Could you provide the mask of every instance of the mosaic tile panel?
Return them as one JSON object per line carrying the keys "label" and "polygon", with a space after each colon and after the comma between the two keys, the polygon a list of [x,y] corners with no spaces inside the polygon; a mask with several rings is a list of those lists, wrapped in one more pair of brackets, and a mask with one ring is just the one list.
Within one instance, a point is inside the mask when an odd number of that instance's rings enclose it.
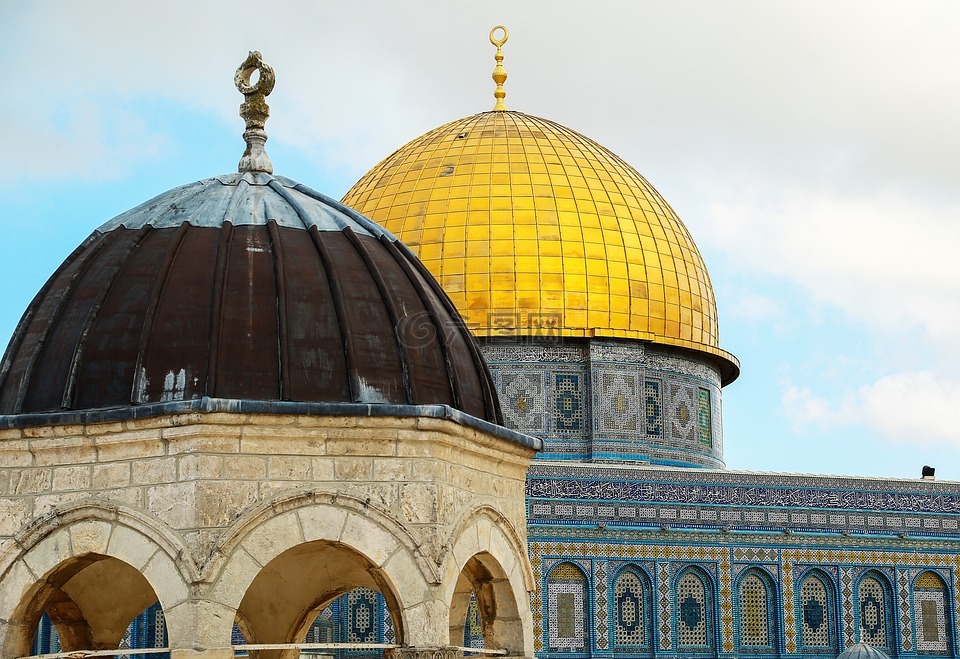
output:
{"label": "mosaic tile panel", "polygon": [[548,619],[547,623],[548,641],[548,652],[581,652],[586,650],[588,637],[587,631],[586,618],[589,603],[586,577],[573,563],[561,563],[552,571],[547,584],[547,601]]}
{"label": "mosaic tile panel", "polygon": [[348,613],[347,636],[347,643],[377,643],[378,602],[379,592],[368,588],[362,587],[350,591],[347,596],[347,609]]}
{"label": "mosaic tile panel", "polygon": [[[530,547],[535,574],[539,580],[545,563],[557,563],[557,556],[581,557],[572,559],[585,565],[596,559],[609,560],[609,570],[616,571],[622,564],[656,560],[654,589],[657,596],[652,640],[658,649],[676,648],[676,636],[671,637],[680,612],[674,612],[678,599],[671,600],[671,589],[665,586],[675,566],[688,565],[693,562],[715,571],[719,583],[717,606],[706,611],[708,617],[718,616],[721,645],[724,653],[735,651],[733,634],[734,622],[739,626],[740,618],[726,617],[726,590],[729,585],[730,556],[766,556],[774,549],[759,547],[730,548],[708,544],[691,545],[688,534],[658,531],[625,532],[615,541],[597,541],[596,529],[570,528],[552,530],[569,534],[570,539],[555,539],[545,542],[532,537]],[[928,543],[926,551],[883,548],[882,543],[890,539],[856,540],[837,538],[805,538],[804,542],[815,546],[782,548],[781,579],[784,593],[794,593],[794,586],[786,587],[785,580],[794,583],[793,571],[804,576],[796,582],[796,598],[783,611],[795,611],[794,638],[801,637],[804,624],[802,608],[810,587],[801,592],[812,574],[819,574],[828,590],[826,623],[830,630],[840,629],[844,645],[853,645],[860,628],[860,603],[854,575],[866,567],[913,566],[908,569],[898,569],[896,582],[899,587],[901,571],[913,577],[924,570],[939,570],[956,580],[957,572],[952,573],[943,566],[960,567],[960,558],[951,542],[941,552],[929,551],[936,543]],[[839,585],[836,595],[842,606],[840,618],[832,617],[834,592],[827,574],[809,571],[809,565],[822,566],[826,573],[833,573]],[[887,637],[895,636],[892,623],[899,627],[899,618],[891,617],[897,609],[887,589],[885,597]],[[828,546],[833,542],[875,542],[878,548]],[[828,654],[837,651],[799,644],[801,654]],[[610,625],[615,628],[615,603],[612,587],[608,594]],[[757,535],[756,542],[783,542],[783,535]],[[718,534],[703,537],[705,542],[710,543],[726,536]],[[944,617],[949,620],[952,612],[944,597]],[[835,631],[829,631],[830,643],[836,643]],[[809,633],[812,619],[808,614],[806,624]],[[945,626],[944,639],[951,631],[950,626]],[[921,628],[915,620],[917,634]],[[732,643],[727,646],[728,632]],[[533,617],[537,626],[537,610]]]}
{"label": "mosaic tile panel", "polygon": [[886,591],[878,579],[868,576],[861,580],[857,593],[857,599],[859,631],[859,640],[877,648],[884,649],[888,648],[887,631],[887,612]]}
{"label": "mosaic tile panel", "polygon": [[734,620],[732,586],[732,573],[728,549],[720,553],[717,565],[719,570],[719,605],[721,620],[720,630],[721,634],[721,647],[724,652],[732,652],[734,648]]}
{"label": "mosaic tile panel", "polygon": [[753,648],[767,648],[772,646],[772,640],[770,632],[770,613],[768,603],[768,589],[763,580],[755,574],[748,574],[741,582],[738,595],[740,627],[740,641],[742,647]]}
{"label": "mosaic tile panel", "polygon": [[546,396],[545,373],[530,369],[523,371],[496,371],[497,388],[506,425],[510,428],[529,433],[542,433],[546,431]]}
{"label": "mosaic tile panel", "polygon": [[609,633],[608,594],[609,584],[608,580],[609,572],[609,562],[602,560],[596,560],[593,564],[594,594],[594,632],[596,647],[600,650],[606,650],[609,646]]}
{"label": "mosaic tile panel", "polygon": [[831,596],[829,596],[827,583],[816,574],[810,574],[805,577],[800,587],[799,592],[801,635],[800,644],[805,649],[833,650],[833,645]]}
{"label": "mosaic tile panel", "polygon": [[897,570],[896,574],[898,611],[899,615],[901,642],[901,647],[904,652],[910,652],[913,648],[912,620],[910,606],[910,573],[906,570]]}
{"label": "mosaic tile panel", "polygon": [[[388,608],[384,607],[384,618],[383,622],[384,630],[384,637],[383,642],[386,644],[394,644],[397,642],[395,625]],[[482,647],[482,628],[481,631],[481,645],[477,647]]]}
{"label": "mosaic tile panel", "polygon": [[710,633],[711,625],[709,619],[710,609],[706,585],[701,577],[692,571],[686,571],[677,582],[677,640],[679,649],[700,648],[708,648],[710,644]]}
{"label": "mosaic tile panel", "polygon": [[672,618],[672,601],[670,587],[670,568],[668,562],[659,562],[657,566],[658,611],[660,624],[659,629],[659,646],[661,650],[672,650],[672,631],[670,622]]}
{"label": "mosaic tile panel", "polygon": [[478,604],[475,595],[475,593],[471,592],[470,599],[468,606],[464,628],[464,632],[463,647],[483,648],[484,644],[483,625]]}
{"label": "mosaic tile panel", "polygon": [[581,433],[584,429],[584,416],[583,393],[581,387],[581,375],[574,373],[554,373],[554,413],[553,418],[554,430],[559,433]]}
{"label": "mosaic tile panel", "polygon": [[934,572],[928,571],[920,575],[914,583],[914,617],[916,621],[916,644],[918,652],[927,653],[946,654],[948,649],[947,600],[948,594],[945,583]]}
{"label": "mosaic tile panel", "polygon": [[844,647],[850,647],[856,644],[854,623],[856,618],[854,614],[853,601],[853,579],[852,568],[845,567],[840,569],[841,600],[843,619],[843,629]]}
{"label": "mosaic tile panel", "polygon": [[662,437],[663,431],[661,381],[656,379],[644,379],[644,407],[646,434],[652,437]]}
{"label": "mosaic tile panel", "polygon": [[696,428],[696,405],[694,399],[694,387],[681,383],[671,382],[669,386],[671,403],[670,407],[671,411],[670,425],[672,438],[688,442],[693,441]]}
{"label": "mosaic tile panel", "polygon": [[602,433],[633,437],[639,430],[640,421],[637,379],[637,374],[614,371],[598,371],[597,376],[598,385],[595,404],[598,414],[598,428]]}
{"label": "mosaic tile panel", "polygon": [[793,570],[795,557],[789,553],[784,552],[781,574],[782,586],[782,598],[784,634],[784,647],[788,653],[795,653],[797,648],[796,635],[796,618],[794,600],[794,574]]}
{"label": "mosaic tile panel", "polygon": [[700,387],[697,391],[697,410],[698,432],[698,438],[701,444],[708,446],[712,446],[713,442],[712,423],[712,411],[710,394],[709,390]]}
{"label": "mosaic tile panel", "polygon": [[617,648],[646,648],[649,644],[646,633],[647,623],[647,591],[643,579],[636,573],[630,570],[623,570],[618,577],[613,588],[613,598],[615,626],[614,633],[614,641]]}

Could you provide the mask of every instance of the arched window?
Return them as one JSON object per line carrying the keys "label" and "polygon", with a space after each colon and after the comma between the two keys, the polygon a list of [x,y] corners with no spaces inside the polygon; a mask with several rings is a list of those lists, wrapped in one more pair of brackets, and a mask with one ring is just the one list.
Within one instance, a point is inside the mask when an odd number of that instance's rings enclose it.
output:
{"label": "arched window", "polygon": [[772,650],[774,636],[771,612],[773,608],[771,600],[771,589],[765,579],[755,571],[751,571],[741,579],[738,593],[740,642],[741,650]]}
{"label": "arched window", "polygon": [[624,650],[650,649],[650,598],[649,583],[645,575],[635,568],[626,568],[618,575],[613,586],[614,615],[615,619],[613,644],[615,649]]}
{"label": "arched window", "polygon": [[857,593],[857,605],[859,632],[859,641],[880,649],[890,649],[889,633],[890,627],[888,622],[889,600],[885,584],[881,581],[879,576],[870,575],[863,578],[859,585]]}
{"label": "arched window", "polygon": [[680,651],[689,651],[707,649],[711,648],[712,612],[710,590],[706,576],[697,570],[691,569],[683,573],[676,582],[676,602],[677,620],[676,624],[677,646]]}
{"label": "arched window", "polygon": [[916,646],[919,653],[946,655],[949,650],[948,640],[949,636],[948,619],[949,601],[946,584],[941,577],[934,572],[928,571],[918,576],[914,583],[913,594],[913,606],[916,640]]}
{"label": "arched window", "polygon": [[561,563],[554,568],[549,577],[547,585],[548,613],[547,627],[548,637],[548,652],[583,652],[587,651],[589,601],[587,593],[587,579],[582,570],[572,563]]}
{"label": "arched window", "polygon": [[836,625],[834,609],[835,594],[832,582],[824,575],[817,572],[809,573],[801,582],[799,587],[800,633],[800,643],[804,653],[811,653],[836,654]]}

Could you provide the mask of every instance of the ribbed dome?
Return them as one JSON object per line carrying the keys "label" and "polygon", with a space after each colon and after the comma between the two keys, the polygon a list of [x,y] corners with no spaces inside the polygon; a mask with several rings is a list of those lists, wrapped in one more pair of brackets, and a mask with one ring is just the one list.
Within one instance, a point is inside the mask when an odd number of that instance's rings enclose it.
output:
{"label": "ribbed dome", "polygon": [[250,172],[205,180],[171,190],[119,216],[97,229],[58,269],[29,306],[10,343],[0,371],[0,414],[108,408],[210,397],[241,400],[413,404],[446,404],[483,420],[501,422],[490,376],[473,340],[442,290],[407,248],[375,223],[330,199],[288,179]]}
{"label": "ribbed dome", "polygon": [[343,202],[383,224],[416,252],[457,306],[471,330],[481,336],[516,336],[546,334],[575,337],[616,337],[640,339],[708,354],[719,366],[725,384],[738,377],[739,365],[735,357],[720,349],[716,305],[707,269],[687,229],[655,189],[629,165],[595,142],[556,123],[518,112],[494,111],[474,115],[440,127],[408,143],[371,170],[343,197]]}
{"label": "ribbed dome", "polygon": [[889,659],[889,655],[884,652],[865,643],[861,642],[849,647],[840,654],[836,659]]}

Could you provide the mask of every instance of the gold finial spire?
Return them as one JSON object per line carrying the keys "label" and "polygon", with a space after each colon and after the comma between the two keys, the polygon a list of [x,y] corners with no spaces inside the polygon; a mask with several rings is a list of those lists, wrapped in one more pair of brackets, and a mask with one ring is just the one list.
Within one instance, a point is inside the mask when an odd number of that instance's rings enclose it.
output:
{"label": "gold finial spire", "polygon": [[[498,25],[491,30],[489,37],[491,43],[497,47],[495,58],[497,63],[494,71],[492,75],[493,80],[498,84],[494,94],[496,101],[493,111],[506,111],[507,109],[504,103],[504,99],[506,95],[503,85],[507,78],[507,74],[502,65],[503,57],[501,48],[507,41],[509,37],[509,32],[504,26]],[[502,31],[502,36],[496,38],[495,35],[498,31]]]}
{"label": "gold finial spire", "polygon": [[[267,137],[264,127],[269,114],[269,107],[266,102],[266,96],[272,92],[275,84],[275,75],[273,69],[262,60],[261,54],[257,51],[252,51],[236,71],[235,78],[235,86],[246,97],[240,108],[240,116],[245,120],[246,126],[243,136],[246,143],[246,148],[239,164],[239,172],[273,172],[272,164],[264,148]],[[258,80],[251,82],[254,73],[258,73]]]}

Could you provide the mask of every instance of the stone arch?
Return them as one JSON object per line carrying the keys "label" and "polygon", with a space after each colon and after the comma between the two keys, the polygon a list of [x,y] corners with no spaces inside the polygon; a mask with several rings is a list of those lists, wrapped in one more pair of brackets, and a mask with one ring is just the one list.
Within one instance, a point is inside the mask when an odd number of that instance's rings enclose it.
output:
{"label": "stone arch", "polygon": [[715,612],[714,608],[715,596],[713,581],[708,573],[701,566],[689,565],[679,570],[676,574],[673,585],[675,618],[674,629],[676,636],[676,646],[679,652],[690,653],[699,653],[716,648],[715,629]]}
{"label": "stone arch", "polygon": [[532,570],[526,557],[526,546],[507,519],[490,506],[479,506],[463,516],[454,533],[444,564],[444,600],[449,602],[449,644],[455,646],[463,645],[464,626],[471,596],[475,597],[483,625],[484,647],[488,649],[505,649],[510,654],[533,655],[532,616],[527,593],[534,589]]}
{"label": "stone arch", "polygon": [[[228,537],[219,547],[215,566],[218,570],[209,598],[232,613],[222,617],[215,632],[221,646],[227,643],[234,617],[250,643],[283,643],[300,641],[321,609],[337,597],[359,586],[375,589],[383,596],[395,624],[398,642],[424,644],[415,631],[430,629],[438,614],[436,598],[429,593],[439,579],[436,566],[426,562],[417,546],[415,534],[385,513],[352,495],[314,492],[279,498],[244,515],[232,528]],[[285,601],[278,606],[271,595],[283,591]],[[284,651],[276,656],[296,653]]]}
{"label": "stone arch", "polygon": [[635,563],[628,563],[619,567],[611,576],[610,594],[612,622],[610,631],[612,646],[622,651],[649,651],[652,647],[654,614],[651,575],[641,566]]}
{"label": "stone arch", "polygon": [[858,642],[863,642],[880,649],[889,650],[895,646],[895,630],[892,613],[893,601],[891,584],[888,578],[880,571],[872,569],[863,573],[857,581],[855,591],[856,612],[855,616]]}
{"label": "stone arch", "polygon": [[776,604],[778,600],[775,580],[768,570],[760,566],[754,566],[745,570],[738,576],[735,589],[737,620],[737,632],[738,646],[741,653],[757,653],[770,654],[776,651],[778,622],[776,614],[779,608]]}
{"label": "stone arch", "polygon": [[812,568],[803,573],[797,581],[796,592],[796,604],[799,645],[804,654],[837,654],[838,642],[837,605],[837,593],[835,580],[822,569]]}
{"label": "stone arch", "polygon": [[917,575],[912,584],[912,595],[913,619],[917,653],[927,655],[939,655],[943,656],[952,654],[951,631],[952,610],[950,592],[946,580],[934,570],[926,570]]}
{"label": "stone arch", "polygon": [[[148,517],[114,506],[85,502],[58,511],[33,523],[18,534],[15,547],[3,557],[4,564],[0,584],[0,619],[10,621],[0,652],[3,658],[27,655],[40,618],[46,610],[57,629],[64,649],[115,649],[129,623],[148,606],[159,600],[165,611],[183,602],[189,595],[188,584],[196,574],[183,548],[172,533]],[[109,593],[102,588],[103,583],[110,583]]]}

